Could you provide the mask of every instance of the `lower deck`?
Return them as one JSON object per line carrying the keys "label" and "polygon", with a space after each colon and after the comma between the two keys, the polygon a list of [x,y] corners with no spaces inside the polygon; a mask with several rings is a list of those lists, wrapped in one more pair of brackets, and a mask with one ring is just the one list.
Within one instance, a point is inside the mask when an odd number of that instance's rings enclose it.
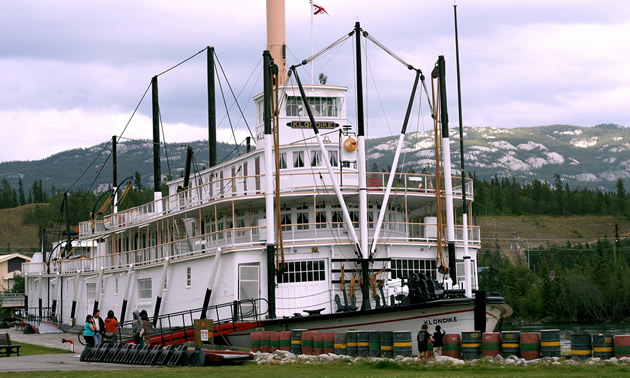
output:
{"label": "lower deck", "polygon": [[[28,307],[37,307],[41,297],[43,307],[51,307],[56,300],[55,317],[68,325],[72,322],[70,317],[73,299],[76,303],[76,320],[81,321],[92,310],[96,300],[103,314],[112,309],[117,315],[121,313],[123,300],[127,301],[127,320],[133,310],[144,310],[153,315],[158,295],[162,297],[160,313],[169,313],[202,307],[206,290],[212,289],[211,305],[249,299],[268,298],[267,287],[266,251],[264,247],[252,246],[218,252],[205,252],[183,255],[152,262],[133,264],[114,269],[83,269],[70,273],[27,272]],[[361,307],[360,269],[350,245],[330,244],[308,244],[285,246],[283,272],[275,277],[276,315],[280,317],[306,316],[305,310],[321,310],[322,315],[336,313],[340,308],[334,297],[338,296],[342,305],[354,295],[356,306]],[[385,285],[392,280],[407,278],[416,271],[440,281],[444,278],[438,271],[437,246],[407,243],[386,245],[375,257],[370,266],[371,285],[370,296],[372,309],[376,307],[375,295],[379,295],[381,304],[391,304],[391,296],[400,293],[400,287]],[[459,246],[456,250],[458,282],[464,279],[463,259],[464,251]],[[472,248],[473,288],[476,288],[476,250]],[[385,286],[381,289],[374,290],[374,283]],[[282,253],[275,256],[282,265]],[[258,313],[268,309],[259,308]],[[91,260],[81,259],[77,263]]]}

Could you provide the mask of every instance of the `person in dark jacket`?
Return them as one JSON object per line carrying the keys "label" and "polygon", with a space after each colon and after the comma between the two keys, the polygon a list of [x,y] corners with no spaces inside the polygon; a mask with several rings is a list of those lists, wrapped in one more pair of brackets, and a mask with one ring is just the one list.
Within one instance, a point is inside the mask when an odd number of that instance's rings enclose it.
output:
{"label": "person in dark jacket", "polygon": [[143,345],[143,340],[141,336],[142,324],[142,318],[141,320],[140,312],[137,310],[133,312],[133,320],[132,327],[133,339],[135,344]]}
{"label": "person in dark jacket", "polygon": [[418,333],[417,338],[419,354],[418,355],[417,360],[421,360],[421,356],[425,362],[428,358],[428,345],[430,341],[433,342],[433,338],[428,331],[428,324],[423,324],[420,332]]}
{"label": "person in dark jacket", "polygon": [[433,334],[433,355],[436,356],[441,356],[442,354],[443,340],[445,334],[445,330],[442,330],[440,325],[436,325],[435,330]]}

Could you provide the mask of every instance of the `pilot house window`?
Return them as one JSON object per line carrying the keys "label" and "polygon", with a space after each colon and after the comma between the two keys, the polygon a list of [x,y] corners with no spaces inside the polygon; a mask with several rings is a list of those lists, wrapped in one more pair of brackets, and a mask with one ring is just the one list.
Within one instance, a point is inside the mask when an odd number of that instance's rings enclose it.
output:
{"label": "pilot house window", "polygon": [[[321,97],[306,97],[311,107],[314,117],[338,117],[338,111],[337,98]],[[286,115],[290,117],[307,117],[301,98],[297,96],[287,96]]]}

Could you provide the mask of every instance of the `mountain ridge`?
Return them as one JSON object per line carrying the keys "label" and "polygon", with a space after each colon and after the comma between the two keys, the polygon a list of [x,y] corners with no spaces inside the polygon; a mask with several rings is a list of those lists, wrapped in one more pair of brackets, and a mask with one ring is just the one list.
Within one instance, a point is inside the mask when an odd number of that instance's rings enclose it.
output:
{"label": "mountain ridge", "polygon": [[[512,128],[478,127],[464,127],[465,171],[487,181],[496,176],[513,178],[520,182],[530,182],[536,179],[551,183],[559,177],[563,183],[576,187],[597,188],[604,191],[614,190],[617,179],[630,178],[630,128],[614,124],[601,124],[590,127],[567,125],[558,125]],[[1,162],[0,167],[0,180],[5,179],[16,189],[20,178],[26,191],[34,181],[40,179],[45,190],[49,191],[54,187],[61,190],[76,189],[102,191],[111,185],[112,171],[109,159],[109,141],[87,148],[76,148],[60,152],[40,160]],[[145,186],[153,180],[152,155],[152,142],[148,140],[129,140],[117,144],[119,181],[138,172]],[[433,172],[435,167],[433,131],[408,133],[405,137],[405,143],[398,169]],[[196,154],[192,169],[200,170],[207,166],[208,158],[207,141],[194,141],[187,143],[167,144],[166,153],[162,149],[161,156],[163,174],[178,178],[183,172],[187,145],[191,145]],[[366,141],[367,149],[368,169],[387,169],[393,158],[398,136],[371,138]],[[460,160],[459,131],[453,128],[450,132],[451,161],[454,174],[459,174]],[[218,142],[217,155],[219,161],[245,152],[245,148]],[[93,178],[102,170],[97,180]]]}

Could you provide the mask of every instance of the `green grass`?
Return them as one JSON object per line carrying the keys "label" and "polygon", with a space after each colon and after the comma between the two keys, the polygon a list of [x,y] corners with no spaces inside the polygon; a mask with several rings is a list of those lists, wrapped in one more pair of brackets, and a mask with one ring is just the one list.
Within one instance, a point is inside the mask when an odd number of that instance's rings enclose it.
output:
{"label": "green grass", "polygon": [[[385,376],[390,377],[401,376],[476,377],[546,377],[595,377],[600,376],[613,377],[630,375],[630,366],[617,366],[606,364],[586,365],[582,364],[573,366],[569,365],[510,366],[487,363],[478,363],[474,365],[457,366],[451,365],[407,365],[385,361],[380,362],[352,364],[347,363],[282,365],[267,365],[261,366],[251,363],[234,366],[191,368],[167,368],[163,367],[143,370],[89,371],[89,376],[128,376],[167,377],[173,376],[188,377],[205,377],[209,376],[232,377],[286,377],[336,377],[355,376],[368,377]],[[48,371],[43,374],[40,372],[20,373],[20,377],[86,377],[86,371],[74,371],[58,372]]]}
{"label": "green grass", "polygon": [[[72,353],[68,350],[61,349],[55,348],[51,348],[32,344],[24,343],[12,342],[15,344],[21,345],[20,352],[20,356],[38,355],[47,354]],[[16,354],[11,354],[12,358],[16,356]],[[0,358],[5,357],[3,354]]]}

